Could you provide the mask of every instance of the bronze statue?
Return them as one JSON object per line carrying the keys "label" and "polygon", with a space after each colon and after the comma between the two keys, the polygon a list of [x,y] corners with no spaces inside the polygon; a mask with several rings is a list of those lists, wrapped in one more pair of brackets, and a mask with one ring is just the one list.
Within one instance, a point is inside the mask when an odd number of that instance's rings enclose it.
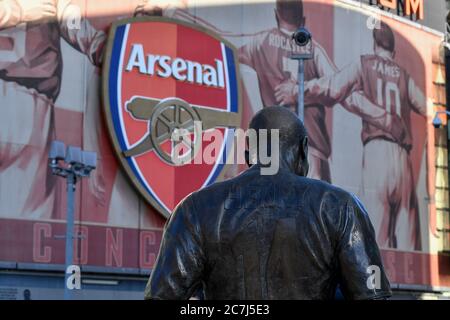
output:
{"label": "bronze statue", "polygon": [[[382,299],[391,295],[390,285],[385,273],[371,222],[363,206],[355,196],[341,189],[322,181],[306,178],[308,170],[307,151],[307,134],[302,122],[288,109],[280,107],[268,107],[255,114],[249,126],[258,132],[262,129],[279,129],[279,171],[274,175],[260,175],[261,163],[257,163],[235,178],[212,185],[188,196],[178,205],[166,225],[160,252],[145,291],[145,299],[187,299],[202,289],[206,299],[333,299],[338,285],[346,299]],[[250,148],[250,159],[258,160],[256,149]]]}

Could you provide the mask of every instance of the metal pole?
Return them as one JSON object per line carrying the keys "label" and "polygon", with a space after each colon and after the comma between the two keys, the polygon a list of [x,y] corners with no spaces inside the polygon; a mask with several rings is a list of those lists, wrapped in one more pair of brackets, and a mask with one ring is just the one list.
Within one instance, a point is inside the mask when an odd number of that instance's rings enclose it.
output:
{"label": "metal pole", "polygon": [[72,300],[72,291],[67,286],[67,281],[70,276],[67,272],[69,266],[73,264],[73,256],[74,224],[74,206],[75,204],[74,199],[76,179],[75,174],[71,172],[67,176],[67,205],[66,228],[66,235],[65,258],[65,283],[64,300]]}
{"label": "metal pole", "polygon": [[299,64],[298,67],[298,84],[299,90],[298,94],[297,115],[299,116],[300,120],[304,121],[304,59],[300,58],[301,59],[298,59]]}

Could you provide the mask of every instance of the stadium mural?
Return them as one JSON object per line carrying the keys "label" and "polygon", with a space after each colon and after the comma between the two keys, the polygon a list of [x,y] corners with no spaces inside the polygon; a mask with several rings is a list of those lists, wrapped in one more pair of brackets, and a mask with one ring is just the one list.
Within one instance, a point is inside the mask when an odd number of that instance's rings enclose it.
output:
{"label": "stadium mural", "polygon": [[[448,285],[438,278],[435,227],[435,204],[429,200],[435,193],[433,114],[433,83],[436,73],[432,65],[443,36],[377,11],[346,1],[319,0],[285,1],[210,1],[97,1],[41,0],[32,9],[26,1],[13,0],[0,3],[0,262],[64,264],[64,241],[55,236],[65,234],[65,183],[50,174],[47,157],[50,141],[57,139],[98,153],[99,163],[92,176],[78,185],[76,204],[77,231],[80,236],[75,245],[76,263],[86,266],[135,270],[150,270],[157,255],[166,214],[188,192],[207,184],[210,171],[218,172],[212,181],[230,178],[244,169],[245,165],[232,165],[194,174],[182,167],[173,168],[167,161],[163,167],[139,165],[146,170],[146,179],[158,188],[154,194],[168,198],[160,208],[141,191],[118,156],[117,143],[112,133],[109,97],[111,86],[102,91],[102,72],[115,68],[129,69],[124,90],[127,100],[139,96],[161,100],[167,98],[192,99],[191,104],[221,108],[239,114],[221,126],[245,128],[251,116],[263,107],[279,104],[294,109],[297,102],[297,62],[289,58],[291,53],[301,50],[292,43],[291,34],[299,25],[306,25],[313,35],[312,59],[305,63],[306,93],[305,122],[310,138],[310,176],[336,184],[357,194],[368,209],[392,283],[442,286]],[[113,50],[106,50],[108,34],[113,24],[138,28],[130,18],[145,22],[161,16],[168,18],[166,25],[150,24],[142,31],[130,29],[129,36],[144,42],[146,61],[153,55],[152,70],[138,78],[139,62],[118,64],[109,55]],[[176,79],[158,79],[158,88],[147,89],[149,72],[167,71],[156,55],[167,55],[173,48],[158,47],[170,43],[181,45],[171,58],[206,63],[216,72],[205,89],[193,74],[191,83],[175,83]],[[131,117],[127,121],[141,121],[139,128],[128,134],[135,143],[145,138],[147,123]],[[154,163],[164,161],[154,148],[148,148],[143,152],[130,153],[138,162],[140,157],[153,158]],[[195,27],[175,33],[170,23]],[[129,111],[124,99],[115,102],[124,113]],[[229,102],[231,86],[235,86],[236,102]],[[131,43],[124,53],[125,62],[133,53]],[[220,105],[210,99],[213,94],[222,94]],[[165,87],[163,80],[172,81],[173,87]],[[236,66],[227,66],[225,59],[230,63],[236,59]],[[189,86],[197,85],[197,91],[191,91]],[[158,40],[162,33],[168,41]],[[235,71],[236,79],[229,78]]]}

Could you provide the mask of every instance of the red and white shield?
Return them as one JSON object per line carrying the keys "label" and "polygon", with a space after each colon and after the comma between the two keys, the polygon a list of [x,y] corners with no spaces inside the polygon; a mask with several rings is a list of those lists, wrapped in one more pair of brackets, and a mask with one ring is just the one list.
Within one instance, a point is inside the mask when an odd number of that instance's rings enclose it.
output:
{"label": "red and white shield", "polygon": [[[105,60],[103,85],[104,105],[108,126],[116,152],[125,170],[140,193],[160,212],[167,217],[177,204],[187,195],[216,181],[223,173],[229,145],[233,143],[232,128],[240,126],[241,112],[238,65],[236,51],[231,44],[214,33],[194,25],[166,18],[142,17],[117,21],[111,28]],[[201,152],[183,151],[185,156],[190,155],[190,163],[173,161],[174,133],[186,128],[191,139],[204,150],[212,142],[204,137],[212,130],[219,131],[224,138],[212,161],[203,161]]]}

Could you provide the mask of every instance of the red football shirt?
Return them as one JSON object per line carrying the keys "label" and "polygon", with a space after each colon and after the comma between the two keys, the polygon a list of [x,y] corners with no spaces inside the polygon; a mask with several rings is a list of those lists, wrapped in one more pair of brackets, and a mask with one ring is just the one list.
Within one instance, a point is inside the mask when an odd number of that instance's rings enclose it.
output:
{"label": "red football shirt", "polygon": [[[239,58],[240,62],[249,66],[255,70],[258,76],[261,97],[264,107],[277,105],[275,94],[275,88],[282,82],[291,78],[297,79],[298,62],[289,58],[292,53],[301,53],[301,48],[294,43],[289,32],[284,31],[274,27],[273,29],[262,32],[251,39],[250,42],[239,49]],[[305,104],[305,110],[304,121],[310,138],[309,142],[310,146],[321,152],[324,158],[329,158],[331,151],[330,140],[325,120],[325,107],[321,104]],[[333,74],[336,72],[336,68],[326,55],[325,51],[317,42],[313,41],[312,51],[313,55],[313,59],[305,61],[305,81]]]}

